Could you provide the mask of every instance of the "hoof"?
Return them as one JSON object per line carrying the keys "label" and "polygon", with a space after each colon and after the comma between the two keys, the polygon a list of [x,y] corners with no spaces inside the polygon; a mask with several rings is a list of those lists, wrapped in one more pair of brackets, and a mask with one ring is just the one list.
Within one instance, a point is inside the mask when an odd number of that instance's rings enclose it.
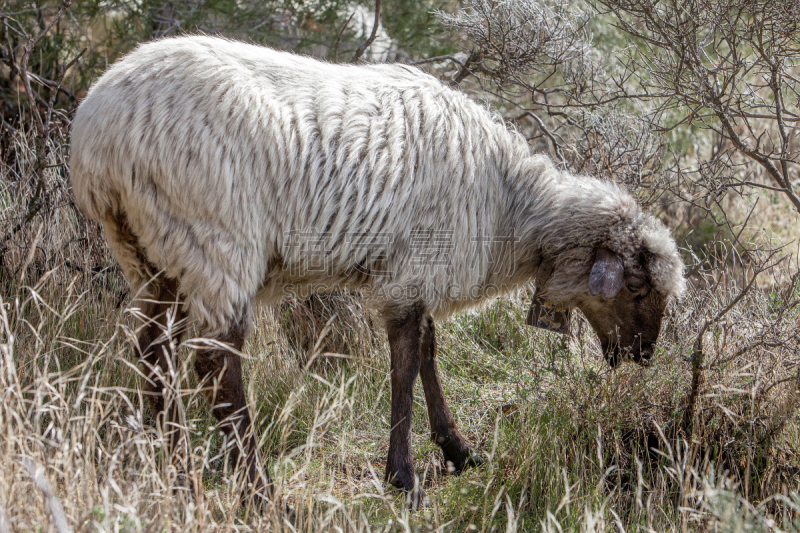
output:
{"label": "hoof", "polygon": [[467,468],[480,467],[486,462],[480,455],[474,452],[471,448],[467,447],[466,449],[457,454],[449,455],[445,453],[445,466],[448,473],[453,474],[459,474]]}
{"label": "hoof", "polygon": [[392,485],[403,492],[406,502],[406,509],[415,510],[428,506],[429,502],[426,495],[419,482],[416,476],[410,475],[386,474],[386,480]]}

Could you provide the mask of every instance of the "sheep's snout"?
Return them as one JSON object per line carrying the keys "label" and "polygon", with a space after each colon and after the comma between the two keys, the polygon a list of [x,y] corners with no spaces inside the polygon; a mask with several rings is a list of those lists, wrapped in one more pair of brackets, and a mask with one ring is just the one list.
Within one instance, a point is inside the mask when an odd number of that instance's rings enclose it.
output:
{"label": "sheep's snout", "polygon": [[605,359],[613,369],[625,361],[631,361],[643,366],[649,365],[654,353],[654,349],[659,336],[667,300],[654,290],[649,290],[644,294],[640,291],[630,290],[627,286],[614,298],[609,300],[600,295],[588,297],[578,305],[599,337]]}

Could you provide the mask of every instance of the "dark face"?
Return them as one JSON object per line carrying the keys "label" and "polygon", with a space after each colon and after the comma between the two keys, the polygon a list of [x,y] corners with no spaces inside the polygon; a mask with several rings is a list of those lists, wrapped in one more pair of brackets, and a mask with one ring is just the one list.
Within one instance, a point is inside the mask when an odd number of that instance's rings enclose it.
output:
{"label": "dark face", "polygon": [[[574,301],[564,304],[567,308],[575,306],[581,309],[600,339],[604,355],[611,366],[615,367],[624,360],[629,359],[643,365],[649,364],[660,330],[663,316],[668,299],[651,287],[646,275],[646,259],[643,253],[638,264],[629,263],[627,269],[620,255],[606,248],[600,248],[595,251],[594,261],[588,280],[588,292]],[[528,316],[528,324],[560,333],[567,333],[569,329],[569,312],[547,304],[541,300],[537,291]]]}
{"label": "dark face", "polygon": [[643,278],[636,276],[626,276],[625,285],[614,298],[606,299],[602,293],[589,298],[580,304],[580,308],[599,337],[605,358],[611,366],[615,367],[626,358],[645,366],[649,364],[660,330],[663,316],[666,306],[666,299],[650,287]]}

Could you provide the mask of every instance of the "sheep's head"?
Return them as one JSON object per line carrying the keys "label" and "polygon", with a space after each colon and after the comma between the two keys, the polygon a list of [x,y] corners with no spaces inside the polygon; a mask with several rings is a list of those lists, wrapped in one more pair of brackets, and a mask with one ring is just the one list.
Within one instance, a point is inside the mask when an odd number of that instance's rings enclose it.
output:
{"label": "sheep's head", "polygon": [[[554,267],[552,275],[553,283],[545,282],[542,293],[545,297],[560,293],[568,295],[568,299],[546,298],[561,303],[549,305],[537,290],[528,320],[530,324],[565,333],[568,327],[569,308],[579,307],[599,337],[605,358],[613,368],[626,358],[647,366],[652,356],[667,305],[671,298],[680,296],[684,289],[683,266],[674,241],[661,223],[650,215],[640,215],[634,223],[628,225],[614,237],[592,249],[583,248],[582,252],[585,258],[588,250],[589,261],[574,259],[575,269]],[[570,290],[557,290],[568,282],[572,279]]]}
{"label": "sheep's head", "polygon": [[648,364],[661,328],[662,319],[669,297],[655,289],[644,268],[625,268],[621,255],[604,248],[598,248],[588,281],[589,294],[576,303],[598,335],[606,359],[613,368],[626,358],[641,364]]}

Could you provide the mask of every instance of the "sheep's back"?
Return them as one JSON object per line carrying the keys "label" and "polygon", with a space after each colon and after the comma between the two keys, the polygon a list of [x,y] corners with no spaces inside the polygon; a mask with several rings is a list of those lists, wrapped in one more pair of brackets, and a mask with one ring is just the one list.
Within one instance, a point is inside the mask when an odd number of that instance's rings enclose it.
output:
{"label": "sheep's back", "polygon": [[[153,265],[184,274],[188,263],[203,264],[196,275],[221,277],[248,294],[262,286],[270,268],[288,272],[303,268],[307,249],[298,239],[322,237],[326,248],[326,272],[311,273],[317,278],[353,279],[353,270],[370,270],[370,261],[381,260],[377,278],[408,285],[441,277],[440,283],[453,283],[454,272],[415,272],[407,267],[424,232],[449,240],[439,251],[450,258],[465,256],[471,235],[492,230],[499,177],[511,142],[508,132],[481,107],[415,69],[403,66],[341,66],[245,44],[203,37],[164,40],[141,46],[111,67],[92,88],[76,114],[73,129],[72,177],[77,203],[96,219],[104,220],[113,212],[124,212]],[[289,275],[272,277],[274,283],[286,283]]]}

